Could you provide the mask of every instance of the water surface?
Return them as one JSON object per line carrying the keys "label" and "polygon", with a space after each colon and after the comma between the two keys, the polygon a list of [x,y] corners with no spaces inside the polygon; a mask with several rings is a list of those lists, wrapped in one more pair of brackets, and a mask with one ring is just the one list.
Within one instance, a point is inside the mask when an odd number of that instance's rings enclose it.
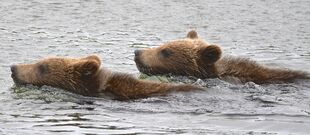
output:
{"label": "water surface", "polygon": [[102,58],[103,66],[117,71],[126,72],[137,75],[138,73],[133,60],[133,52],[136,48],[157,46],[167,41],[185,37],[187,31],[194,29],[198,30],[199,36],[211,43],[215,43],[222,47],[225,54],[249,57],[264,64],[280,67],[286,67],[310,72],[310,1],[298,0],[254,0],[250,1],[240,0],[197,0],[193,1],[187,0],[159,0],[155,1],[147,0],[138,0],[126,1],[122,0],[104,1],[99,0],[89,1],[73,0],[69,1],[53,0],[23,0],[9,1],[1,0],[0,13],[0,85],[0,134],[167,134],[308,134],[310,130],[310,83],[306,81],[300,81],[295,83],[264,85],[249,83],[242,85],[231,84],[217,79],[203,80],[207,90],[201,92],[181,93],[174,93],[164,97],[154,97],[127,102],[114,101],[108,99],[84,97],[46,86],[40,88],[29,86],[24,91],[14,92],[9,66],[18,63],[28,63],[49,56],[65,56],[78,57],[92,54],[96,54]]}

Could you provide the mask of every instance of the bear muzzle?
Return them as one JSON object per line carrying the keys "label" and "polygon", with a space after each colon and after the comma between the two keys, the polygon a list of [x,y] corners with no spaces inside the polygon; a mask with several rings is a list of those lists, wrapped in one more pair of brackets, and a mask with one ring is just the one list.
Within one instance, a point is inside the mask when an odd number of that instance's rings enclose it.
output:
{"label": "bear muzzle", "polygon": [[16,74],[17,66],[15,65],[14,65],[10,66],[10,68],[12,73],[13,74],[11,75]]}
{"label": "bear muzzle", "polygon": [[134,51],[135,57],[137,57],[143,52],[140,50],[136,50]]}
{"label": "bear muzzle", "polygon": [[20,85],[24,85],[27,83],[25,82],[20,80],[18,77],[17,72],[18,74],[17,69],[17,65],[12,65],[11,67],[10,65],[11,73],[11,77],[13,80],[15,84]]}

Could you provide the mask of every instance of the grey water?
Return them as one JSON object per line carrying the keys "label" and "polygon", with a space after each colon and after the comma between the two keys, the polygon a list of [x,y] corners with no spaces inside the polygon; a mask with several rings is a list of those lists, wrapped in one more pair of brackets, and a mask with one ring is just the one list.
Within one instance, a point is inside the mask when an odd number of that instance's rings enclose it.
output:
{"label": "grey water", "polygon": [[102,0],[16,0],[12,1],[0,0],[0,130],[0,134],[32,134],[128,134],[299,134],[310,134],[310,82],[301,80],[293,83],[258,85],[250,82],[245,84],[233,84],[216,79],[198,80],[197,85],[205,86],[205,91],[184,93],[172,93],[166,96],[149,98],[126,102],[122,102],[108,99],[85,97],[47,86],[39,87],[30,86],[17,90],[10,76],[10,65],[18,63],[29,63],[48,56],[62,56],[79,57],[91,54],[96,54],[101,58],[104,67],[117,71],[138,75],[138,71],[133,60],[133,51],[138,48],[155,47],[167,41],[185,37],[186,33],[192,29],[197,30],[200,37],[211,43],[220,45],[223,49],[224,54],[252,58],[260,63],[272,66],[306,71],[310,72],[310,1],[306,0],[173,0],[133,0],[129,1],[121,0],[106,1]]}

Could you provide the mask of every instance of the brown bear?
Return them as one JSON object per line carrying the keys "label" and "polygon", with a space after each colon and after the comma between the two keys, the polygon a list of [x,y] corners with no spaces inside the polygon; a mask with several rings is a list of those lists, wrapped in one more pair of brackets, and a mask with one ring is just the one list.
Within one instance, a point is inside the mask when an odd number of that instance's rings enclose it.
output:
{"label": "brown bear", "polygon": [[15,65],[11,66],[12,77],[15,83],[18,85],[32,84],[38,86],[46,85],[60,88],[79,94],[87,96],[103,97],[108,95],[115,99],[120,100],[126,100],[131,99],[144,98],[153,95],[162,95],[172,91],[179,91],[202,90],[202,88],[186,84],[178,84],[160,83],[143,80],[139,80],[135,78],[128,74],[122,73],[113,72],[109,70],[104,68],[100,68],[101,63],[99,57],[92,55],[87,57],[81,58],[68,58],[56,57],[44,59],[37,62],[33,64],[25,64]]}
{"label": "brown bear", "polygon": [[240,58],[229,56],[221,57],[222,51],[220,47],[216,45],[212,45],[199,38],[196,31],[191,31],[187,34],[187,38],[168,42],[158,47],[141,50],[136,50],[134,59],[137,67],[140,72],[153,75],[160,74],[167,74],[187,76],[194,76],[200,78],[220,78],[226,80],[231,80],[241,82],[247,82],[251,81],[259,84],[261,83],[282,82],[291,81],[297,79],[309,79],[309,74],[305,72],[286,69],[273,68],[258,64],[254,61],[244,58]]}

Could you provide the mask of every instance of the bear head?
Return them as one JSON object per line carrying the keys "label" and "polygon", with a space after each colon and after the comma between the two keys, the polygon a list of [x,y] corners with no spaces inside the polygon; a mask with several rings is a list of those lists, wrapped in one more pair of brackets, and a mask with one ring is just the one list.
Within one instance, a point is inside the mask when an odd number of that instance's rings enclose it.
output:
{"label": "bear head", "polygon": [[142,50],[135,50],[135,57],[134,59],[137,67],[140,72],[151,75],[162,74],[167,74],[189,76],[193,76],[201,78],[207,78],[218,77],[216,68],[215,64],[221,57],[222,52],[219,46],[215,45],[210,45],[201,39],[199,39],[196,31],[191,31],[187,33],[187,38],[168,42],[155,48],[151,48]]}
{"label": "bear head", "polygon": [[97,77],[101,63],[99,58],[94,55],[86,57],[77,59],[69,58],[55,57],[44,59],[32,64],[20,64],[11,66],[11,72],[12,72],[11,76],[17,85],[22,85],[31,84],[37,86],[47,85],[50,86],[70,90],[70,91],[84,95],[89,95],[90,90],[95,90],[99,85]]}

